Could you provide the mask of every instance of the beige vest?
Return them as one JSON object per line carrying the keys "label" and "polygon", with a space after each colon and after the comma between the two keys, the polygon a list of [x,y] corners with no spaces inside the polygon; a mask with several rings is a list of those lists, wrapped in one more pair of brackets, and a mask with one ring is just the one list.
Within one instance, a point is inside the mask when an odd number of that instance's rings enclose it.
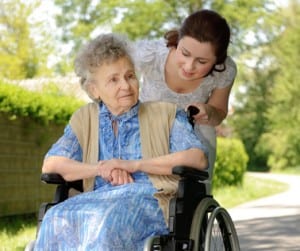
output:
{"label": "beige vest", "polygon": [[[176,113],[176,105],[174,104],[162,102],[147,102],[140,105],[139,114],[139,119],[142,153],[143,159],[161,156],[169,153],[169,144],[170,132]],[[94,103],[90,103],[75,112],[71,118],[70,123],[72,129],[76,135],[82,148],[83,154],[83,162],[90,163],[98,163],[99,141],[99,131],[98,104]],[[178,176],[172,175],[149,175],[149,177],[154,186],[159,191],[155,195],[159,202],[159,204],[163,211],[166,222],[167,224],[168,220],[169,202],[171,197],[176,193],[178,185]],[[89,191],[93,190],[95,178],[90,178],[83,181],[84,191]]]}

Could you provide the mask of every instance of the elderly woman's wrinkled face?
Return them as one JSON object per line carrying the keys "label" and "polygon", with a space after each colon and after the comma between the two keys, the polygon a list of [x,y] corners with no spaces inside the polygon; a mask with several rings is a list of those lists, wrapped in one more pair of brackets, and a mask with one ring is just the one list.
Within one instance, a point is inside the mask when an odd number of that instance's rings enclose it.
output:
{"label": "elderly woman's wrinkled face", "polygon": [[92,94],[94,98],[100,98],[102,101],[114,115],[118,115],[128,111],[133,106],[137,103],[138,99],[139,91],[139,85],[138,80],[135,73],[134,66],[128,58],[124,57],[117,60],[117,61],[109,63],[105,63],[98,67],[93,70],[93,72],[89,72],[87,77],[89,84],[90,93]]}

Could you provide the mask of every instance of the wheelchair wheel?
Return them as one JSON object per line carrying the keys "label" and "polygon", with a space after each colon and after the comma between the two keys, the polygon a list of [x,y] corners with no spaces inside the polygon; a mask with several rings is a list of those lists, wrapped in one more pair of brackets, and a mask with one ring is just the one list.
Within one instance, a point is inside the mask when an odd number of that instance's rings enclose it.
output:
{"label": "wheelchair wheel", "polygon": [[214,198],[208,197],[200,201],[200,202],[197,207],[193,216],[193,218],[190,233],[190,239],[194,241],[193,249],[191,250],[196,251],[204,251],[205,238],[208,220],[209,216],[213,210],[219,206],[218,202],[213,199]]}
{"label": "wheelchair wheel", "polygon": [[207,197],[202,200],[197,207],[194,214],[190,233],[190,237],[194,242],[192,251],[208,251],[212,250],[219,251],[239,251],[238,238],[232,221],[229,215],[225,209],[220,207],[217,201],[210,197]]}
{"label": "wheelchair wheel", "polygon": [[205,246],[204,251],[212,250],[218,250],[235,251],[239,251],[240,249],[238,238],[232,219],[228,213],[225,209],[221,207],[216,207],[213,211],[210,216],[208,221],[206,234],[205,241]]}

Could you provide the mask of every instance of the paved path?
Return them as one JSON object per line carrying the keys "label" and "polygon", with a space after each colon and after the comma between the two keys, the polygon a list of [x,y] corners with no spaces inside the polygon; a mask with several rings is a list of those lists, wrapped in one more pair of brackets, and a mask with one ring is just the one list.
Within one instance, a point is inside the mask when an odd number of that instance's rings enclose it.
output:
{"label": "paved path", "polygon": [[261,250],[280,251],[300,251],[300,176],[258,173],[252,173],[250,174],[261,178],[265,178],[268,183],[268,179],[272,179],[289,184],[289,190],[285,192],[272,196],[260,199],[247,203],[241,205],[232,209],[228,210],[235,223],[236,228],[239,236],[241,249],[243,251]]}

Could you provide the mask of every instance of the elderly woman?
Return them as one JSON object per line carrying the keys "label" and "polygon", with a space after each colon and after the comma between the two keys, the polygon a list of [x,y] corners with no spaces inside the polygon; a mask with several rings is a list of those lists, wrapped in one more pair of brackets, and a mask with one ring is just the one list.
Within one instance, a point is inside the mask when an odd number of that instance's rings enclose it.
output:
{"label": "elderly woman", "polygon": [[205,150],[187,120],[185,112],[177,109],[176,105],[167,103],[143,103],[138,102],[139,86],[131,56],[130,46],[127,40],[115,34],[104,34],[89,42],[80,52],[75,61],[75,71],[81,79],[82,85],[94,102],[86,105],[74,113],[62,136],[52,147],[46,155],[42,169],[43,172],[55,172],[61,174],[68,181],[83,179],[85,192],[70,198],[48,210],[44,218],[36,241],[35,250],[80,250],[123,251],[142,250],[147,236],[167,234],[168,203],[170,196],[176,192],[178,177],[171,174],[172,167],[178,165],[187,165],[199,169],[205,169],[208,165]]}

